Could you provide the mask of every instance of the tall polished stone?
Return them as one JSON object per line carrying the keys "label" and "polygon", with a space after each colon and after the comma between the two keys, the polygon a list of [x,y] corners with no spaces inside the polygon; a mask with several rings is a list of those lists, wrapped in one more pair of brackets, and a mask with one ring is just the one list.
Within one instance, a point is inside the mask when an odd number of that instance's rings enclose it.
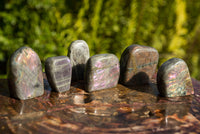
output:
{"label": "tall polished stone", "polygon": [[89,48],[87,44],[84,40],[75,40],[77,41],[72,42],[69,47],[68,50],[68,56],[70,59],[72,67],[72,81],[74,81],[83,80],[84,76],[85,65],[90,56],[89,52]]}
{"label": "tall polished stone", "polygon": [[50,85],[54,91],[60,92],[64,92],[70,89],[71,79],[72,69],[70,61],[68,57],[66,56],[58,56],[56,57],[49,57],[45,62],[45,69],[46,75]]}
{"label": "tall polished stone", "polygon": [[29,99],[32,98],[43,95],[44,91],[43,76],[41,62],[39,57],[31,48],[27,47],[21,47],[13,53],[9,61],[8,68],[8,80],[10,93],[11,97],[17,98],[23,100]]}
{"label": "tall polished stone", "polygon": [[111,54],[98,54],[89,58],[89,59],[86,65],[85,79],[86,83],[86,90],[90,92],[93,91],[109,88],[115,87],[117,85],[119,78],[119,73],[120,75],[119,68],[119,61],[117,57],[115,55]]}
{"label": "tall polished stone", "polygon": [[157,76],[157,81],[158,89],[160,93],[161,96],[169,97],[173,97],[189,95],[194,94],[194,91],[188,68],[186,63],[181,59],[177,58],[173,58],[169,60],[162,64],[163,65],[159,68]]}
{"label": "tall polished stone", "polygon": [[150,79],[151,79],[156,70],[159,57],[157,50],[151,47],[138,45],[131,45],[125,49],[121,56],[120,63],[120,83],[125,85],[130,86],[144,84],[148,84]]}

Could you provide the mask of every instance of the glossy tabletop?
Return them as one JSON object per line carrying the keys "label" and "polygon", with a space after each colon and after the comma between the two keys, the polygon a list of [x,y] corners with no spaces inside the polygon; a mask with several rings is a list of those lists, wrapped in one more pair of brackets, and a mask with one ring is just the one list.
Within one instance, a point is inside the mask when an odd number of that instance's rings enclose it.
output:
{"label": "glossy tabletop", "polygon": [[156,84],[154,79],[149,85],[130,87],[126,87],[120,84],[117,85],[117,87],[89,93],[84,91],[84,81],[73,83],[69,91],[62,93],[51,92],[51,89],[46,79],[44,79],[45,92],[43,96],[23,101],[18,100],[10,97],[6,79],[0,79],[0,133],[15,133],[20,134],[33,133],[48,134],[55,133],[59,134],[68,133],[163,133],[176,133],[174,132],[187,133],[191,132],[200,133],[200,82],[194,79],[192,80],[195,92],[195,94],[190,96],[170,98],[159,97]]}

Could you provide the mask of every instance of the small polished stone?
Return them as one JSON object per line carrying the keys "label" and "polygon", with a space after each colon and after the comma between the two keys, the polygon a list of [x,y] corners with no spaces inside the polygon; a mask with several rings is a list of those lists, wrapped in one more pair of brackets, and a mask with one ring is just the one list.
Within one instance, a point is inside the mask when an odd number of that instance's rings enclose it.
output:
{"label": "small polished stone", "polygon": [[64,92],[69,90],[70,88],[71,81],[72,69],[71,65],[70,60],[67,56],[57,56],[55,57],[49,57],[45,62],[45,70],[47,77],[48,80],[50,85],[54,91],[59,92]]}
{"label": "small polished stone", "polygon": [[98,54],[89,58],[89,59],[86,65],[86,72],[85,76],[86,86],[86,91],[92,92],[90,91],[95,91],[103,89],[115,87],[117,85],[119,78],[119,73],[120,75],[119,68],[119,61],[117,57],[113,54]]}
{"label": "small polished stone", "polygon": [[153,76],[156,70],[159,57],[157,50],[151,47],[138,45],[131,45],[125,49],[121,56],[120,63],[120,83],[127,86],[139,85],[144,84],[148,84],[150,80]]}
{"label": "small polished stone", "polygon": [[9,61],[8,70],[8,81],[10,93],[11,97],[17,98],[21,100],[24,100],[32,98],[43,95],[44,91],[43,76],[41,62],[39,57],[36,52],[34,52],[31,48],[27,47],[21,47],[13,53]]}
{"label": "small polished stone", "polygon": [[70,59],[72,67],[72,81],[76,81],[85,79],[84,78],[84,75],[85,65],[90,56],[89,52],[89,48],[87,44],[84,40],[75,40],[77,41],[73,41],[70,45],[68,49],[68,56]]}
{"label": "small polished stone", "polygon": [[162,65],[159,69],[157,75],[157,81],[158,89],[160,93],[161,96],[168,97],[173,97],[189,95],[194,94],[194,91],[189,71],[187,65],[182,59],[177,58],[173,58],[162,64]]}

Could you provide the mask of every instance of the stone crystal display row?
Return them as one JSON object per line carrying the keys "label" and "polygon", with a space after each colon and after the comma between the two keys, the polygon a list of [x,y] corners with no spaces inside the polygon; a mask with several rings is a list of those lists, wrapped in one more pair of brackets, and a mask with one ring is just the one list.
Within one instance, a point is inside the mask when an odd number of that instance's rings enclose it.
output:
{"label": "stone crystal display row", "polygon": [[[64,92],[70,90],[71,81],[75,81],[84,80],[85,84],[85,90],[89,92],[115,87],[118,83],[118,82],[126,86],[131,86],[149,84],[152,77],[155,74],[158,62],[159,56],[157,50],[151,47],[144,46],[138,45],[131,45],[125,49],[121,56],[120,63],[117,57],[113,54],[98,54],[93,56],[89,58],[89,48],[86,42],[82,40],[78,40],[73,42],[72,42],[68,50],[68,56],[63,56],[49,57],[45,62],[45,67],[46,75],[52,89],[57,92]],[[43,79],[41,62],[38,55],[29,47],[23,47],[15,51],[11,57],[9,62],[8,75],[8,80],[10,92],[11,97],[17,98],[23,100],[24,100],[40,96],[44,93]],[[193,94],[194,92],[188,68],[186,64],[183,60],[177,58],[173,58],[165,62],[159,69],[157,75],[157,85],[161,96],[170,97],[183,96]]]}

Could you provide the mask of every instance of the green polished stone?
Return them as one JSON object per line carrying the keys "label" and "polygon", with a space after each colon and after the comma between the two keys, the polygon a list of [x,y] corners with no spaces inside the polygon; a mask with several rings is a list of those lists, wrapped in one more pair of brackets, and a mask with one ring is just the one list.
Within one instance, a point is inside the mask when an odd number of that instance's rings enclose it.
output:
{"label": "green polished stone", "polygon": [[10,93],[11,97],[17,98],[21,100],[24,100],[32,98],[43,95],[44,91],[43,76],[42,68],[40,59],[36,52],[34,52],[31,48],[27,47],[21,47],[13,53],[9,61],[8,68],[8,81]]}
{"label": "green polished stone", "polygon": [[162,64],[162,65],[159,69],[157,75],[157,83],[159,91],[161,96],[169,97],[173,97],[189,95],[194,94],[194,91],[189,71],[187,65],[182,59],[177,58],[173,58]]}

